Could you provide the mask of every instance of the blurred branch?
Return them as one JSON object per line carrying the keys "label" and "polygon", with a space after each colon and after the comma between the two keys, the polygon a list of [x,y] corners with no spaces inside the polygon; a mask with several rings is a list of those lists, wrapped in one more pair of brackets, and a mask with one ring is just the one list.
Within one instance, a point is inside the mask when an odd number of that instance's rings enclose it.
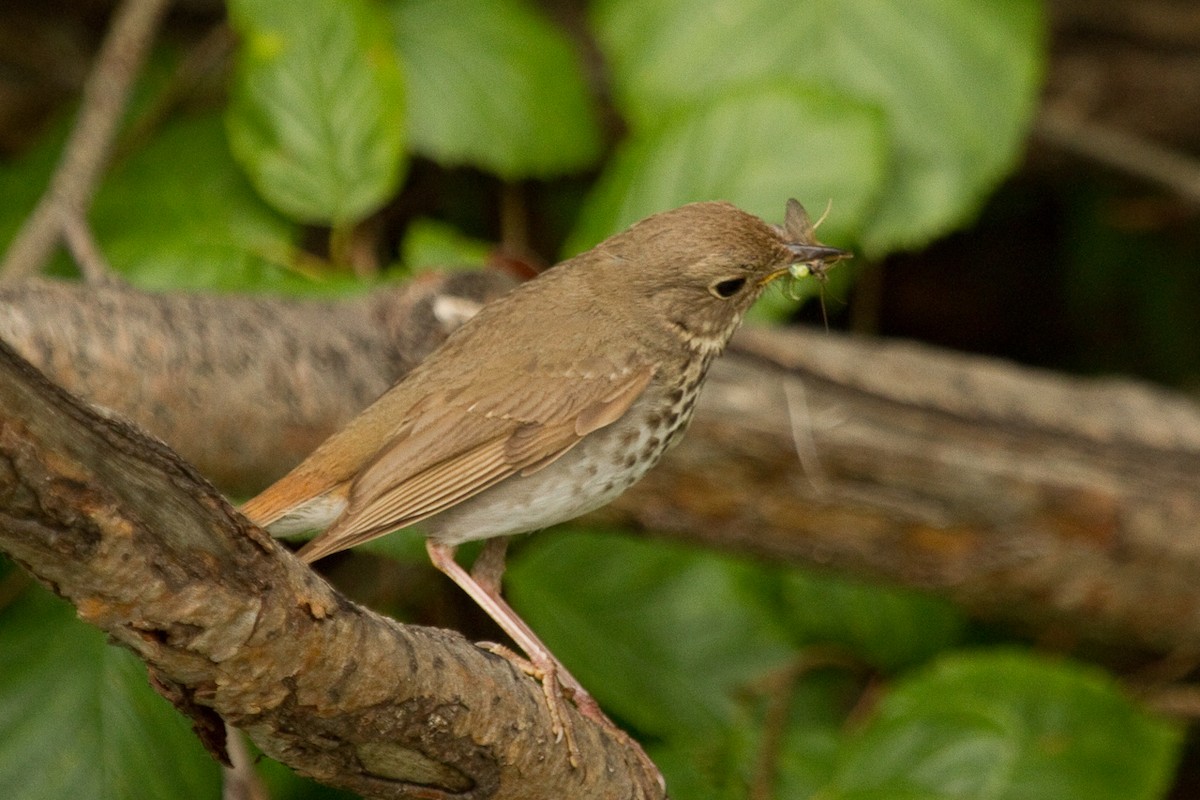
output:
{"label": "blurred branch", "polygon": [[116,147],[112,157],[114,161],[119,161],[145,145],[155,130],[162,126],[171,111],[175,110],[185,99],[197,93],[207,79],[220,84],[236,43],[236,38],[228,25],[222,22],[216,25],[190,46],[172,72],[167,83],[140,111],[129,123]]}
{"label": "blurred branch", "polygon": [[222,800],[270,800],[270,796],[255,768],[255,761],[243,735],[234,726],[226,725],[225,729],[226,743],[229,765],[223,767],[223,783]]}
{"label": "blurred branch", "polygon": [[80,249],[80,241],[91,243],[91,235],[80,235],[79,228],[87,228],[86,213],[107,160],[132,87],[169,0],[123,0],[115,11],[107,34],[84,87],[79,113],[47,190],[15,236],[0,266],[0,281],[13,282],[40,272],[59,241],[69,233],[73,254],[84,258],[80,265],[89,279],[104,263],[87,245]]}
{"label": "blurred branch", "polygon": [[637,757],[604,730],[569,708],[583,762],[572,769],[565,746],[555,741],[539,684],[502,659],[449,632],[398,624],[347,601],[266,534],[237,514],[216,490],[165,446],[122,421],[100,416],[51,383],[7,347],[0,344],[0,548],[77,607],[80,616],[146,661],[155,687],[194,720],[211,750],[223,752],[220,717],[248,733],[263,751],[310,778],[373,798],[662,797],[654,781],[642,776]]}
{"label": "blurred branch", "polygon": [[1200,204],[1200,160],[1128,132],[1099,123],[1088,121],[1076,114],[1045,106],[1037,120],[1035,130],[1042,139],[1062,149],[1163,187],[1196,204]]}
{"label": "blurred branch", "polygon": [[[1200,632],[1200,407],[1185,398],[1128,381],[1081,379],[913,344],[789,331],[745,331],[713,376],[690,434],[675,452],[611,508],[611,517],[684,539],[790,562],[821,566],[936,591],[983,618],[1005,621],[1043,636],[1167,652],[1197,649]],[[810,437],[824,480],[811,482],[797,456],[784,386],[790,380],[804,384]]]}
{"label": "blurred branch", "polygon": [[61,233],[86,282],[92,284],[98,284],[111,279],[112,273],[82,214],[66,213],[60,219]]}
{"label": "blurred branch", "polygon": [[173,293],[151,294],[119,286],[37,281],[0,289],[0,336],[59,384],[99,406],[117,411],[175,447],[186,459],[233,497],[247,497],[287,470],[423,358],[483,302],[505,291],[512,284],[497,273],[461,274],[425,278],[335,302],[255,296]]}
{"label": "blurred branch", "polygon": [[[639,484],[598,516],[685,540],[789,563],[816,565],[938,591],[983,618],[1012,622],[1036,633],[1167,652],[1198,649],[1200,639],[1200,407],[1184,398],[1140,384],[1074,378],[917,345],[794,331],[746,330],[717,364],[687,438]],[[0,338],[5,338],[59,382],[144,424],[225,486],[251,491],[279,475],[399,375],[499,286],[482,275],[459,274],[452,279],[323,304],[191,295],[147,295],[111,286],[99,290],[44,283],[0,292]]]}

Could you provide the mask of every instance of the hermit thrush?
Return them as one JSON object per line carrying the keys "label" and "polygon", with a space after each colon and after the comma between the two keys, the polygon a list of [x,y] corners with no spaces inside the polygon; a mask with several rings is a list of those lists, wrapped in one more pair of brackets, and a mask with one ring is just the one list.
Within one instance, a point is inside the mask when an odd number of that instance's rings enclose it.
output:
{"label": "hermit thrush", "polygon": [[727,203],[697,203],[653,216],[548,271],[481,310],[421,364],[283,478],[244,506],[245,515],[278,535],[325,529],[298,553],[308,562],[419,522],[432,562],[470,595],[526,653],[543,686],[556,730],[571,737],[561,712],[560,682],[583,713],[608,722],[590,697],[499,595],[504,549],[489,547],[470,575],[453,560],[460,543],[539,529],[580,515],[612,500],[649,470],[686,429],[709,364],[721,352],[748,309],[771,281],[804,264],[814,275],[849,253],[817,243],[802,205],[791,200],[783,227],[771,226]]}

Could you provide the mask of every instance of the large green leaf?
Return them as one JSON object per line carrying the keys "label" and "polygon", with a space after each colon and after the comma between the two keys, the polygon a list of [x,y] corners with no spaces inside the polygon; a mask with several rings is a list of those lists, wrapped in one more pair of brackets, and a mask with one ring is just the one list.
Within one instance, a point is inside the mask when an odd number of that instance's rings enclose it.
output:
{"label": "large green leaf", "polygon": [[1168,786],[1179,751],[1180,730],[1147,714],[1122,695],[1111,680],[1097,670],[1011,652],[952,655],[897,685],[884,699],[870,725],[847,745],[831,785],[819,795],[822,799],[906,797],[996,800],[1048,798],[1059,800],[1146,800],[1161,797]]}
{"label": "large green leaf", "polygon": [[712,98],[711,102],[676,113],[659,126],[633,136],[623,144],[590,197],[566,249],[576,253],[648,215],[693,201],[725,199],[770,221],[782,222],[785,201],[792,196],[807,204],[815,218],[829,201],[833,208],[821,231],[822,240],[842,243],[866,224],[886,177],[886,136],[880,115],[873,108],[805,89],[797,84],[776,83]]}
{"label": "large green leaf", "polygon": [[[240,289],[299,282],[282,270],[298,234],[297,227],[266,206],[251,188],[229,154],[220,119],[214,115],[172,122],[144,147],[125,160],[102,185],[94,204],[90,220],[102,250],[115,270],[142,288],[203,288]],[[179,169],[180,154],[186,154],[188,169]]]}
{"label": "large green leaf", "polygon": [[762,616],[762,604],[746,591],[751,564],[661,543],[634,540],[619,535],[560,531],[535,537],[513,562],[508,583],[513,604],[603,706],[647,733],[705,739],[727,726],[737,710],[736,692],[789,658],[790,647],[778,628]]}
{"label": "large green leaf", "polygon": [[891,140],[890,177],[881,205],[862,232],[862,241],[874,253],[923,243],[966,219],[1015,161],[1036,102],[1043,52],[1041,4],[1036,0],[982,3],[968,0],[687,0],[600,0],[594,5],[593,24],[611,68],[618,104],[638,131],[646,128],[665,111],[704,102],[726,90],[789,78],[878,105],[885,113]]}
{"label": "large green leaf", "polygon": [[959,643],[966,619],[953,605],[944,600],[903,588],[893,588],[807,571],[795,571],[782,579],[783,614],[787,626],[800,645],[827,644],[843,645],[877,668],[893,670],[919,663]]}
{"label": "large green leaf", "polygon": [[0,773],[0,796],[8,800],[60,800],[67,797],[94,800],[160,800],[164,798],[219,798],[220,791],[219,769],[191,732],[187,720],[150,689],[144,666],[130,653],[107,645],[101,633],[75,620],[70,606],[40,589],[30,589],[0,613]]}
{"label": "large green leaf", "polygon": [[577,55],[566,36],[523,0],[389,0],[396,44],[404,63],[410,102],[409,130],[415,150],[445,164],[471,164],[510,179],[555,175],[589,166],[599,155],[600,135]]}
{"label": "large green leaf", "polygon": [[[702,737],[676,736],[648,751],[664,774],[671,797],[689,800],[745,800],[747,785],[767,780],[776,788],[771,797],[801,800],[827,784],[833,773],[842,740],[846,716],[859,690],[856,680],[845,671],[826,670],[803,672],[783,670],[745,692],[739,712],[727,726]],[[774,767],[768,774],[761,774],[767,752],[773,757]],[[786,717],[777,716],[782,709]]]}
{"label": "large green leaf", "polygon": [[301,221],[342,225],[357,221],[380,206],[397,188],[404,162],[405,114],[403,77],[386,35],[386,20],[369,0],[309,0],[301,5],[283,0],[230,0],[230,18],[242,38],[227,121],[232,150],[258,190],[272,205]]}

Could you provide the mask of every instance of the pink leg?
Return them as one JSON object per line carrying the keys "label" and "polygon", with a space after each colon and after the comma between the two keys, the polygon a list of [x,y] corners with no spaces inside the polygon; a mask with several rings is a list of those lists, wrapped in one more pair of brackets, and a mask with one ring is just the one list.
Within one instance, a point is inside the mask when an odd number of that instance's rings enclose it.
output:
{"label": "pink leg", "polygon": [[[427,551],[434,566],[450,578],[478,604],[525,652],[529,660],[528,664],[517,663],[523,669],[539,678],[552,720],[552,729],[558,739],[566,738],[569,757],[573,766],[578,766],[578,751],[570,724],[563,710],[561,682],[568,681],[572,690],[579,684],[560,664],[526,624],[497,593],[476,580],[454,560],[455,547],[439,544],[427,539]],[[485,576],[499,580],[499,574]]]}
{"label": "pink leg", "polygon": [[478,571],[468,574],[454,559],[456,548],[427,540],[427,550],[434,566],[448,576],[480,606],[521,649],[536,668],[553,671],[561,685],[570,691],[577,706],[586,716],[600,715],[599,721],[612,725],[588,693],[500,594],[500,580],[504,567],[503,557],[506,543],[496,539],[488,540],[480,557],[484,562]]}
{"label": "pink leg", "polygon": [[472,565],[470,571],[471,575],[482,588],[489,594],[497,597],[501,595],[501,581],[506,568],[506,553],[509,540],[508,536],[499,536],[486,540],[483,548]]}
{"label": "pink leg", "polygon": [[506,536],[487,540],[470,574],[454,560],[455,547],[426,540],[427,551],[434,566],[450,578],[477,603],[526,654],[530,664],[519,666],[540,679],[557,736],[567,738],[569,757],[573,766],[578,766],[578,752],[568,719],[563,712],[560,685],[570,691],[572,700],[581,713],[613,731],[619,740],[635,750],[647,774],[662,787],[663,779],[657,768],[645,754],[640,745],[612,722],[595,701],[501,596],[500,583],[505,567]]}

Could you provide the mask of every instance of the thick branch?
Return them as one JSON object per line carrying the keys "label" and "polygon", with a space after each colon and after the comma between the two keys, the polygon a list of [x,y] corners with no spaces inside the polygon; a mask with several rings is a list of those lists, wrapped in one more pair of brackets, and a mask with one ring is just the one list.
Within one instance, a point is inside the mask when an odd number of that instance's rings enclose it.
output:
{"label": "thick branch", "polygon": [[290,468],[424,357],[483,303],[513,285],[501,275],[491,272],[426,278],[337,302],[284,300],[267,296],[231,296],[177,293],[149,294],[118,286],[83,286],[75,283],[35,281],[0,290],[0,336],[58,384],[104,408],[115,410],[175,447],[183,457],[232,496],[247,497]]}
{"label": "thick branch", "polygon": [[570,767],[565,746],[555,742],[539,685],[507,661],[445,631],[400,625],[345,600],[268,536],[238,515],[206,481],[164,446],[122,422],[101,417],[49,383],[7,347],[0,345],[0,547],[75,605],[82,617],[143,658],[161,691],[208,730],[219,730],[213,712],[248,732],[264,751],[307,776],[375,798],[661,797],[653,781],[642,778],[636,757],[606,732],[570,710],[584,762],[579,769]]}
{"label": "thick branch", "polygon": [[[820,565],[938,590],[985,617],[1019,622],[1037,631],[1165,651],[1200,647],[1200,584],[1194,580],[1200,555],[1200,411],[1195,404],[1163,391],[1127,383],[1077,379],[913,345],[796,332],[745,331],[715,369],[688,437],[646,479],[614,504],[606,516],[686,539],[796,563]],[[417,353],[397,320],[433,320],[432,307],[466,307],[469,302],[439,286],[411,304],[404,294],[315,306],[273,306],[258,323],[236,301],[142,296],[127,290],[85,290],[42,284],[35,290],[0,293],[0,332],[57,379],[83,393],[107,391],[102,402],[137,418],[227,485],[262,486],[345,420],[371,393],[349,391],[366,374],[384,387]],[[205,443],[244,414],[252,421],[230,437],[253,441],[212,452]],[[391,309],[388,324],[361,323],[364,308]],[[121,320],[105,334],[85,308],[100,305],[99,317]],[[297,415],[305,402],[336,406],[337,413]],[[116,380],[104,377],[125,360],[135,366]],[[197,370],[185,353],[207,353]],[[167,308],[159,315],[143,313],[148,303]]]}
{"label": "thick branch", "polygon": [[1200,649],[1200,408],[1188,400],[1130,382],[1078,379],[906,343],[858,340],[813,333],[746,330],[709,382],[692,430],[678,449],[608,512],[618,519],[683,538],[799,563],[822,565],[939,591],[985,618],[1007,620],[1040,632],[1162,651]]}

